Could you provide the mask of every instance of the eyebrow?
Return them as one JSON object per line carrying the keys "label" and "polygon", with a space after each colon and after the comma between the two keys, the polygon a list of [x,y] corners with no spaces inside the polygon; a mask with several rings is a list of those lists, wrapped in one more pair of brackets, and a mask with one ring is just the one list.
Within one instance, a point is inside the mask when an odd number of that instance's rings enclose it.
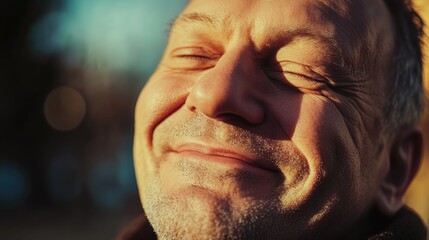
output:
{"label": "eyebrow", "polygon": [[217,26],[221,25],[221,27],[225,27],[225,26],[232,21],[228,18],[223,18],[217,17],[203,13],[197,12],[192,12],[194,13],[189,13],[178,16],[177,18],[172,21],[170,28],[170,31],[176,25],[178,25],[184,23],[201,24],[208,25]]}
{"label": "eyebrow", "polygon": [[[327,34],[315,31],[311,29],[307,28],[301,28],[297,29],[293,29],[271,30],[267,31],[270,39],[273,36],[278,36],[275,38],[280,38],[288,42],[292,41],[298,38],[306,38],[324,43],[336,50],[340,50],[338,44],[332,37]],[[220,27],[224,29],[229,27],[230,29],[232,22],[229,17],[223,18],[198,12],[194,12],[181,15],[171,22],[169,33],[177,25],[185,25],[189,24],[194,25],[199,25],[199,24],[207,26],[207,25],[216,27]]]}
{"label": "eyebrow", "polygon": [[179,16],[177,20],[179,21],[190,22],[197,22],[208,23],[213,24],[218,23],[220,18],[217,18],[213,16],[207,14],[201,13],[197,13],[193,12],[195,13],[190,13]]}

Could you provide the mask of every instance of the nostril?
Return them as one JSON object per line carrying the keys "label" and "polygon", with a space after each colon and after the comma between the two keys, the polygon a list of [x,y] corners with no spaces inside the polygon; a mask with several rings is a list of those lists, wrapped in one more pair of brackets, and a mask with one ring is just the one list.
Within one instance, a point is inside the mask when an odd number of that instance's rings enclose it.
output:
{"label": "nostril", "polygon": [[196,111],[196,107],[195,106],[191,106],[187,108],[192,112],[195,112]]}

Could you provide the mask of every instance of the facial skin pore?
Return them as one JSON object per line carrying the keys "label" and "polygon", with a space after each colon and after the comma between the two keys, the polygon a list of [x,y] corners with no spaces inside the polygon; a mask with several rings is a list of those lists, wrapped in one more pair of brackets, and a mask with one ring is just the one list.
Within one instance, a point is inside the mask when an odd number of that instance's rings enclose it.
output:
{"label": "facial skin pore", "polygon": [[393,26],[387,9],[380,0],[335,1],[331,0],[193,0],[173,24],[168,45],[161,63],[140,95],[136,108],[135,146],[134,152],[136,173],[143,206],[160,239],[308,239],[335,239],[360,223],[375,204],[384,176],[388,153],[385,147],[390,141],[381,136],[381,109],[385,95],[379,90],[384,88],[393,45]]}

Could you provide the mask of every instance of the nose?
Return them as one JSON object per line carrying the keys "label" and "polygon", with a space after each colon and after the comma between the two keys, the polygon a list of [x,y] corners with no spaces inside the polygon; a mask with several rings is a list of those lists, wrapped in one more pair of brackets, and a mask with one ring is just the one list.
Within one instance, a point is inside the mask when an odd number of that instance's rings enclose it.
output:
{"label": "nose", "polygon": [[258,83],[255,65],[249,57],[241,56],[236,57],[225,55],[220,58],[215,67],[210,69],[196,81],[190,91],[185,103],[188,109],[192,111],[198,111],[211,118],[221,120],[230,119],[231,117],[244,120],[249,124],[257,124],[262,122],[264,118],[264,109],[261,97],[258,91]]}

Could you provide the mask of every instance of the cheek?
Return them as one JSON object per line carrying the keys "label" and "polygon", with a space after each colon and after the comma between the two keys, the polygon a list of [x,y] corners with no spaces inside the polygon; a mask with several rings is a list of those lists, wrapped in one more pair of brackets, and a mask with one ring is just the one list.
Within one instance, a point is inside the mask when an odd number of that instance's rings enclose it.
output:
{"label": "cheek", "polygon": [[136,108],[136,120],[149,121],[144,124],[149,125],[153,125],[153,123],[159,123],[169,115],[183,105],[188,94],[192,83],[189,81],[179,77],[176,77],[172,74],[163,75],[162,73],[155,73],[148,82],[140,94]]}
{"label": "cheek", "polygon": [[156,168],[153,161],[150,160],[154,157],[151,155],[152,149],[152,144],[153,132],[156,126],[175,111],[182,106],[188,94],[188,86],[187,81],[170,76],[166,77],[159,73],[155,73],[141,92],[136,105],[135,116],[134,156],[135,167],[139,188],[145,187],[140,184],[147,182],[147,177],[152,176]]}
{"label": "cheek", "polygon": [[[287,95],[278,95],[274,101],[270,102],[270,112],[274,115],[274,119],[280,126],[283,132],[299,150],[309,162],[311,172],[315,178],[319,178],[327,174],[327,171],[339,165],[336,163],[338,156],[339,149],[354,149],[353,143],[350,139],[346,125],[343,117],[332,102],[320,96],[308,94],[291,93]],[[278,102],[283,103],[278,107]],[[353,155],[356,151],[350,151]]]}
{"label": "cheek", "polygon": [[352,134],[347,126],[346,119],[335,106],[333,102],[322,97],[310,95],[303,97],[299,116],[294,133],[291,137],[291,139],[309,160],[313,161],[315,169],[323,170],[323,174],[330,174],[330,172],[346,171],[352,173],[359,170],[359,160],[358,147],[353,142]]}
{"label": "cheek", "polygon": [[192,83],[182,78],[176,77],[172,74],[155,73],[144,88],[141,93],[137,102],[135,115],[136,129],[135,133],[143,136],[140,136],[149,142],[144,144],[150,144],[153,132],[155,127],[166,118],[181,107],[182,107],[185,101]]}
{"label": "cheek", "polygon": [[[326,209],[333,199],[346,202],[351,199],[355,198],[355,194],[359,192],[361,175],[360,156],[349,132],[345,120],[333,103],[319,96],[309,95],[304,94],[301,99],[301,103],[294,126],[293,132],[290,136],[291,140],[296,147],[304,156],[308,164],[309,170],[309,176],[306,181],[305,197],[313,208]],[[287,113],[282,116],[278,116],[278,120],[282,118],[287,119]]]}

